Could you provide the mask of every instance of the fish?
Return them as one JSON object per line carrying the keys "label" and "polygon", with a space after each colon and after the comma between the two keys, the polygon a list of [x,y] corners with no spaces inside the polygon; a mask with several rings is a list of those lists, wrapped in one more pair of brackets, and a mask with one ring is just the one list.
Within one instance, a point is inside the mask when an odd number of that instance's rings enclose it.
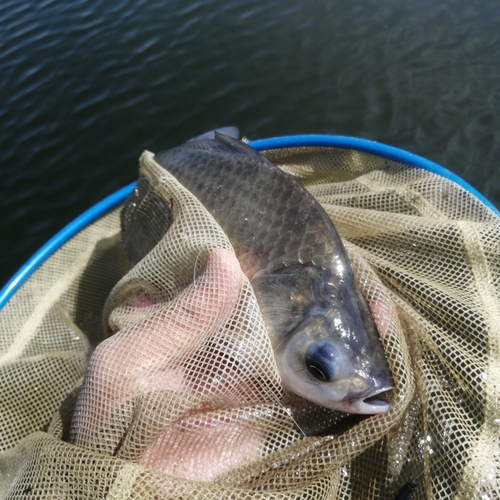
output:
{"label": "fish", "polygon": [[270,337],[278,370],[286,390],[323,407],[348,413],[375,414],[387,411],[390,406],[387,396],[393,388],[393,382],[382,343],[368,306],[356,283],[344,246],[331,220],[319,203],[295,178],[282,170],[264,156],[236,138],[216,132],[209,136],[202,135],[177,147],[155,154],[154,160],[198,198],[225,232],[233,246],[243,272],[250,281]]}

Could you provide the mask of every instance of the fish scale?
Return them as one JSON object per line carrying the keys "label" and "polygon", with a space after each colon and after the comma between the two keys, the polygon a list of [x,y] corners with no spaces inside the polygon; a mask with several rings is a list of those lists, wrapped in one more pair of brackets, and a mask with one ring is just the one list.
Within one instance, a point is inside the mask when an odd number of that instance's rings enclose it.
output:
{"label": "fish scale", "polygon": [[312,263],[323,268],[329,267],[336,252],[344,252],[342,244],[329,218],[311,196],[305,197],[306,190],[292,178],[262,156],[254,157],[227,151],[225,143],[220,149],[212,148],[206,151],[198,147],[185,151],[188,144],[156,155],[155,160],[171,173],[205,205],[229,237],[237,254],[249,252],[259,257],[260,269],[243,269],[250,280],[258,272],[271,273],[278,269],[298,263]]}

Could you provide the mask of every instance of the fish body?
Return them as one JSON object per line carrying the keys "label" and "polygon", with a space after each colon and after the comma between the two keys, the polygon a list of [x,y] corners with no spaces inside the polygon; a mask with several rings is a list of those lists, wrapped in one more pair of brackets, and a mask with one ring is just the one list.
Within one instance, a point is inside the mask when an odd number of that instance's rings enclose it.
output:
{"label": "fish body", "polygon": [[243,142],[217,133],[214,139],[201,138],[155,155],[155,160],[199,199],[227,234],[234,248],[242,269],[251,282],[271,338],[277,364],[284,386],[290,391],[327,408],[354,413],[379,413],[387,410],[389,405],[383,396],[393,385],[381,342],[368,307],[355,282],[352,270],[341,240],[328,216],[319,204],[300,183]]}

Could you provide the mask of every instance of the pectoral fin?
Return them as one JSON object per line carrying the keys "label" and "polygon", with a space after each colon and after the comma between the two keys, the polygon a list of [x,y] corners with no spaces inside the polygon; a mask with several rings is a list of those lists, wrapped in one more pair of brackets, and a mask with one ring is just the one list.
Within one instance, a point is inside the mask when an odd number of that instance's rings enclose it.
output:
{"label": "pectoral fin", "polygon": [[282,341],[291,330],[299,323],[303,316],[303,310],[297,303],[294,297],[294,291],[297,287],[298,280],[297,274],[270,274],[256,277],[252,281],[252,285],[259,304],[260,309],[267,327],[271,336],[273,346]]}

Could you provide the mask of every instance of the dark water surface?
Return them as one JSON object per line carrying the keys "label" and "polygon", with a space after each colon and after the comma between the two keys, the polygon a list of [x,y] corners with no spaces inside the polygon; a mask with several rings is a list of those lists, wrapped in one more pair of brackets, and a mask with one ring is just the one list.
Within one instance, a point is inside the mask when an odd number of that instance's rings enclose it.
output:
{"label": "dark water surface", "polygon": [[0,286],[6,281],[28,257],[63,226],[97,201],[136,178],[138,157],[143,150],[159,151],[216,126],[236,124],[249,139],[291,134],[318,133],[350,135],[376,140],[420,154],[456,172],[500,207],[500,3],[496,0],[469,1],[329,0],[301,2],[289,0],[207,0],[112,0],[2,0],[0,7],[0,162],[1,173]]}

